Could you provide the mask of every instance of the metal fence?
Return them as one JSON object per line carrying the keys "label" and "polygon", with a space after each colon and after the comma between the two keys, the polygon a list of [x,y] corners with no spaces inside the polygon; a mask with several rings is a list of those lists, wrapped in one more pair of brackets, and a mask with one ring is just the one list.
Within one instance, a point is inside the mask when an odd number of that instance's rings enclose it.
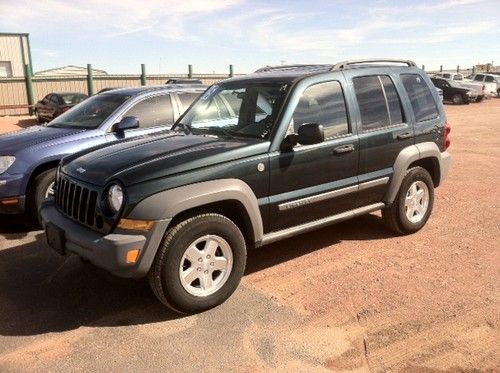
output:
{"label": "metal fence", "polygon": [[[209,85],[221,80],[225,79],[233,75],[233,69],[231,65],[227,74],[194,74],[190,64],[187,74],[146,75],[144,65],[142,69],[142,74],[132,75],[114,75],[92,76],[90,64],[88,66],[89,75],[66,77],[57,76],[49,77],[45,76],[41,77],[33,77],[28,73],[25,78],[4,78],[0,79],[0,116],[11,115],[26,115],[30,113],[34,104],[51,92],[77,92],[88,94],[99,92],[102,88],[110,88],[130,87],[144,85],[159,85],[164,84],[169,79],[199,79],[205,84]],[[30,71],[29,66],[26,64],[26,72]]]}

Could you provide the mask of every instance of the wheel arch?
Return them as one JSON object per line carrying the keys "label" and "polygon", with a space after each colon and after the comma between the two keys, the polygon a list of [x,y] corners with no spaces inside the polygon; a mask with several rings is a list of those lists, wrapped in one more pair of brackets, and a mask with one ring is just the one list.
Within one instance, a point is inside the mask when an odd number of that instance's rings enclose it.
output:
{"label": "wheel arch", "polygon": [[238,179],[221,179],[197,183],[175,188],[160,192],[146,198],[137,204],[127,217],[131,219],[156,220],[170,220],[169,226],[195,214],[208,212],[219,213],[233,220],[248,241],[253,244],[259,243],[263,236],[263,225],[257,199],[251,188],[244,182]]}
{"label": "wheel arch", "polygon": [[435,187],[439,186],[442,179],[445,175],[441,170],[442,166],[441,161],[442,158],[440,150],[437,144],[433,142],[425,142],[405,147],[399,154],[393,166],[394,172],[387,192],[384,198],[384,202],[387,204],[392,204],[396,197],[405,174],[408,169],[415,166],[420,166],[427,170],[431,176]]}

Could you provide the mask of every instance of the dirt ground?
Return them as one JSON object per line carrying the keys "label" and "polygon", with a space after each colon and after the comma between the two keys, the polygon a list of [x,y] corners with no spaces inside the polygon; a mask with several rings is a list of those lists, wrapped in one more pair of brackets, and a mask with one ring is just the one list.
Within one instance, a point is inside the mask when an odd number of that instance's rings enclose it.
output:
{"label": "dirt ground", "polygon": [[[199,315],[180,317],[162,308],[151,293],[146,282],[115,278],[73,257],[61,258],[48,248],[40,231],[29,232],[22,223],[11,218],[0,218],[0,372],[36,371],[230,371],[247,372],[272,371],[426,372],[445,371],[500,371],[499,329],[500,251],[500,134],[500,98],[464,106],[446,106],[452,133],[453,164],[448,179],[437,191],[433,215],[422,231],[410,236],[396,236],[384,230],[378,214],[372,214],[249,252],[246,274],[238,290],[224,305]],[[5,129],[10,118],[0,118],[0,129]]]}

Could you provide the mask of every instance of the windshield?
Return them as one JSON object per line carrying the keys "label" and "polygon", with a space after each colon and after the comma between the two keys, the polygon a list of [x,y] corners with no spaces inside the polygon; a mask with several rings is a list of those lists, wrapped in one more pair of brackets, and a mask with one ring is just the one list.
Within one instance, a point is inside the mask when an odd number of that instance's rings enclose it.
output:
{"label": "windshield", "polygon": [[81,94],[63,94],[61,95],[62,99],[66,105],[75,105],[85,100],[88,96]]}
{"label": "windshield", "polygon": [[100,94],[87,99],[50,122],[48,126],[62,128],[77,128],[94,129],[98,127],[121,105],[129,98],[132,97],[130,95],[108,94]]}
{"label": "windshield", "polygon": [[267,139],[275,123],[279,110],[289,88],[289,84],[285,82],[257,83],[252,82],[236,82],[223,85],[215,85],[209,88],[173,128],[187,129],[196,134],[203,133],[218,135],[249,137],[263,139]]}

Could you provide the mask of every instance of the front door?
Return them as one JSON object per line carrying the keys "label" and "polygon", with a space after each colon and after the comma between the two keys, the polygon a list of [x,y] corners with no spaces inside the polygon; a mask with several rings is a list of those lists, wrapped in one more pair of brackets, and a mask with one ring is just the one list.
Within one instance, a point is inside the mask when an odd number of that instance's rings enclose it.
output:
{"label": "front door", "polygon": [[298,127],[305,123],[316,123],[324,125],[325,142],[313,145],[297,145],[292,150],[276,152],[270,155],[270,183],[269,212],[270,216],[269,231],[276,231],[335,214],[352,208],[357,194],[358,148],[358,140],[349,123],[342,82],[336,80],[311,85],[304,90],[294,112],[288,133],[297,132]]}

